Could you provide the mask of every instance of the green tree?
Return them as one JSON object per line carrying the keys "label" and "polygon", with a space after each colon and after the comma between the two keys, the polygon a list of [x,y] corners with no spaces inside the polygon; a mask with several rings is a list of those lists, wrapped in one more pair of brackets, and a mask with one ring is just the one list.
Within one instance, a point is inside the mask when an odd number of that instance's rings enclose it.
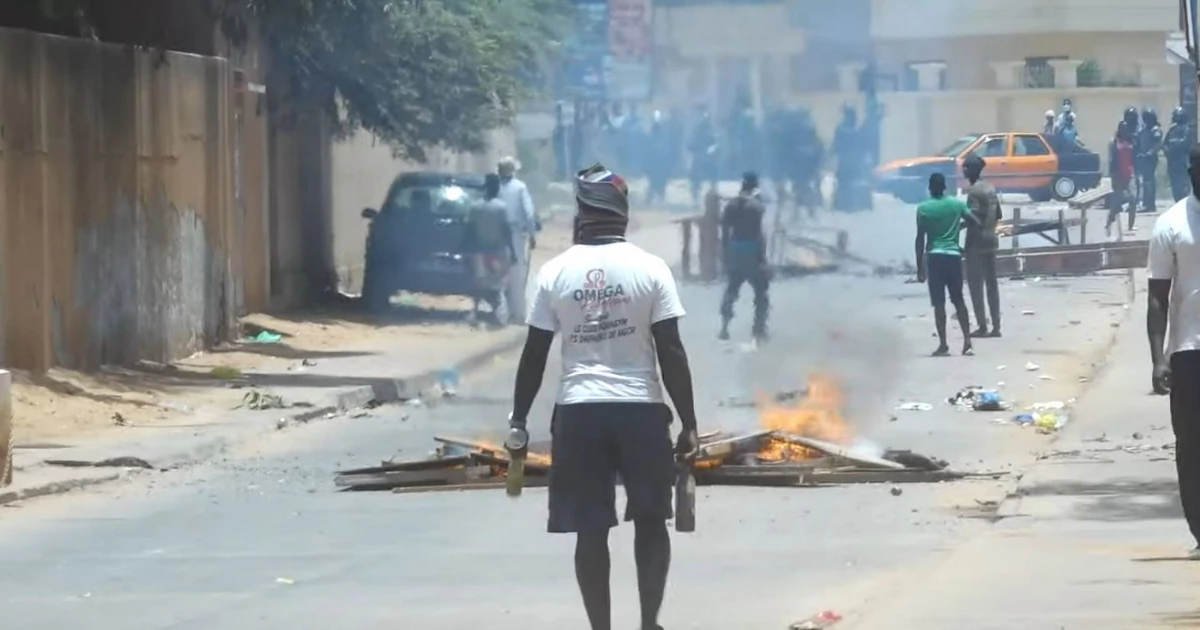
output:
{"label": "green tree", "polygon": [[422,161],[426,147],[439,145],[466,152],[483,148],[487,132],[510,121],[518,100],[541,84],[569,19],[567,0],[215,0],[222,26],[233,41],[242,42],[254,24],[270,54],[277,105],[302,103],[323,109],[341,132],[361,127],[377,135],[404,157]]}

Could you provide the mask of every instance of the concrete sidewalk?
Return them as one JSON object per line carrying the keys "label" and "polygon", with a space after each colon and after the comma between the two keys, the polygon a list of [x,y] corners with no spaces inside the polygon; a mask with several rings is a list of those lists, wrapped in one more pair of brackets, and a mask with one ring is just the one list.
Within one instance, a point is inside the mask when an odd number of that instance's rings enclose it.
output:
{"label": "concrete sidewalk", "polygon": [[[96,462],[122,457],[138,457],[159,470],[190,465],[216,456],[233,444],[290,426],[352,413],[369,405],[436,395],[436,388],[447,373],[464,376],[519,348],[526,336],[523,325],[492,331],[472,330],[464,323],[429,325],[427,334],[411,335],[389,347],[349,346],[322,353],[316,361],[301,361],[299,355],[285,368],[248,370],[234,383],[196,380],[184,387],[220,389],[210,402],[168,422],[115,428],[92,437],[43,443],[19,439],[14,455],[14,484],[0,489],[0,505],[116,480],[139,471],[120,468],[70,467],[46,464],[48,460]],[[674,265],[679,257],[677,227],[660,223],[629,235],[631,240]],[[280,397],[287,407],[257,411],[235,408],[239,399],[250,390]]]}
{"label": "concrete sidewalk", "polygon": [[991,531],[958,548],[929,566],[918,581],[909,579],[845,623],[850,628],[988,629],[992,628],[1061,629],[1200,627],[1200,607],[1195,596],[1200,584],[1200,563],[1184,561],[1192,544],[1179,505],[1167,398],[1150,395],[1150,368],[1144,330],[1145,278],[1139,274],[1135,299],[1105,369],[1073,413],[1073,421],[1054,446],[1022,479],[1017,491],[1000,505],[999,521]]}

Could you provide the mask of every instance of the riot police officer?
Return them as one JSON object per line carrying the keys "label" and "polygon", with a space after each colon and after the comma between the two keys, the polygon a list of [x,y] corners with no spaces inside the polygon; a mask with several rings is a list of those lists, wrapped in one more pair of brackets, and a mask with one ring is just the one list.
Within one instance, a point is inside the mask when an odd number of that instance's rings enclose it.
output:
{"label": "riot police officer", "polygon": [[856,189],[862,185],[861,181],[865,164],[857,111],[852,105],[845,105],[843,109],[843,117],[834,134],[833,149],[836,160],[835,176],[836,180],[833,203],[834,209],[840,211],[854,211],[863,209]]}
{"label": "riot police officer", "polygon": [[1171,126],[1167,132],[1163,144],[1163,152],[1166,158],[1168,173],[1173,199],[1177,202],[1185,198],[1192,191],[1187,170],[1187,165],[1190,146],[1190,123],[1183,107],[1176,107],[1172,114]]}
{"label": "riot police officer", "polygon": [[1143,212],[1154,212],[1157,197],[1156,174],[1160,152],[1162,151],[1163,133],[1155,111],[1151,108],[1144,108],[1141,117],[1142,126],[1137,135],[1136,145],[1136,173],[1139,196],[1137,200]]}

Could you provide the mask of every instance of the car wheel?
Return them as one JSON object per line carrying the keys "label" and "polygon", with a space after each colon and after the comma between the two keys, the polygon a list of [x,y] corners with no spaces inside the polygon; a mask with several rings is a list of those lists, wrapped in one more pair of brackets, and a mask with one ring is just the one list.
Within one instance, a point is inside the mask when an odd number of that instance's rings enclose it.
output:
{"label": "car wheel", "polygon": [[1052,190],[1054,198],[1060,201],[1065,201],[1070,199],[1076,195],[1078,188],[1075,181],[1070,176],[1059,176],[1052,182]]}

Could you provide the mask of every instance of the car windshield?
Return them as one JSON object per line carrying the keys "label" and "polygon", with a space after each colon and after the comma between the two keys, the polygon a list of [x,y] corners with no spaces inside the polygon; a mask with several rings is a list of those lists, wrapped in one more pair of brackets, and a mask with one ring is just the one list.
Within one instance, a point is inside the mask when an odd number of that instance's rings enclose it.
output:
{"label": "car windshield", "polygon": [[393,189],[385,206],[386,210],[393,212],[402,212],[410,210],[431,212],[438,215],[447,215],[464,214],[476,203],[482,200],[482,189],[468,186],[442,185],[400,184]]}
{"label": "car windshield", "polygon": [[950,157],[957,157],[969,146],[976,141],[979,137],[978,135],[970,135],[960,138],[943,150],[938,153],[939,156]]}

